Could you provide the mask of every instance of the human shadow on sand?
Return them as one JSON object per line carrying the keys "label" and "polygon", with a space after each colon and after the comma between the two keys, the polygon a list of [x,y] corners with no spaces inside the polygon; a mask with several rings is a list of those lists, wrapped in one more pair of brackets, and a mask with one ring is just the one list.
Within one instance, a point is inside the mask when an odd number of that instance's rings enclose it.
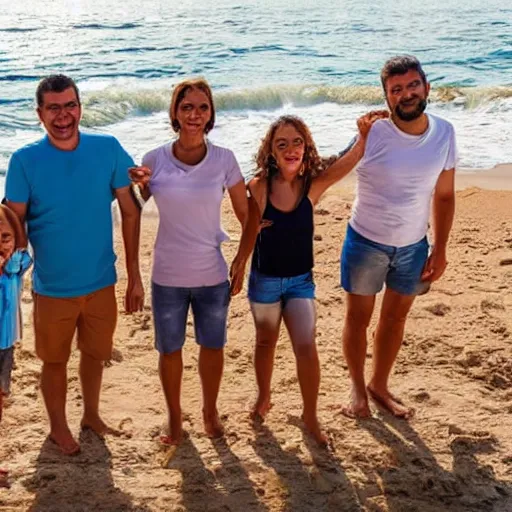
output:
{"label": "human shadow on sand", "polygon": [[481,464],[476,455],[496,452],[497,439],[485,432],[464,433],[461,429],[452,430],[449,448],[453,457],[452,472],[440,466],[432,452],[409,423],[386,414],[380,419],[375,418],[359,422],[360,426],[365,429],[380,443],[391,449],[391,462],[384,467],[373,467],[373,475],[368,474],[368,480],[378,478],[386,503],[385,508],[391,512],[407,511],[412,512],[481,512],[485,511],[504,512],[512,510],[512,482],[499,481],[494,474],[492,468]]}
{"label": "human shadow on sand", "polygon": [[300,419],[291,417],[288,422],[301,428],[304,442],[311,455],[312,463],[308,464],[304,462],[291,450],[284,449],[269,428],[264,425],[258,426],[256,438],[253,445],[255,451],[266,465],[274,469],[283,487],[283,499],[285,507],[281,510],[308,512],[328,511],[345,512],[357,512],[362,510],[357,496],[353,487],[335,456],[327,449],[319,447],[303,429]]}
{"label": "human shadow on sand", "polygon": [[200,454],[191,439],[187,437],[175,451],[166,468],[180,471],[182,478],[181,490],[182,504],[187,512],[194,512],[240,510],[244,512],[264,512],[268,509],[260,503],[255,489],[239,459],[231,450],[225,439],[212,440],[213,445],[219,456],[221,465],[213,471],[206,467]]}
{"label": "human shadow on sand", "polygon": [[80,434],[81,453],[73,456],[64,456],[55,444],[48,437],[43,444],[37,460],[35,473],[26,479],[23,484],[27,490],[35,494],[35,499],[29,509],[32,512],[46,511],[50,512],[121,511],[137,511],[144,512],[148,510],[145,506],[134,506],[131,497],[115,486],[111,473],[112,463],[112,456],[104,441],[90,430],[83,430]]}

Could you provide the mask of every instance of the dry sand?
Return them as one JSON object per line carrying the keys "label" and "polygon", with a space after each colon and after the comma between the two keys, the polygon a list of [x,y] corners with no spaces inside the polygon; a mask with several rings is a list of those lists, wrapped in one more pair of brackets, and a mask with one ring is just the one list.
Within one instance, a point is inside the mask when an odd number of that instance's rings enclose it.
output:
{"label": "dry sand", "polygon": [[[479,176],[460,176],[458,196],[456,220],[451,239],[448,273],[427,295],[418,298],[411,313],[392,383],[395,391],[416,408],[416,417],[408,423],[377,411],[371,420],[355,422],[340,415],[340,407],[349,392],[349,382],[340,344],[345,299],[339,287],[339,252],[354,193],[348,182],[329,192],[316,210],[316,276],[318,303],[318,341],[322,370],[319,414],[330,439],[329,452],[314,447],[300,429],[301,402],[290,343],[284,330],[278,346],[273,383],[273,406],[265,426],[254,430],[248,418],[248,409],[256,394],[252,360],[254,332],[245,292],[232,300],[225,372],[219,403],[227,434],[224,440],[213,442],[203,435],[196,347],[189,324],[186,347],[183,398],[185,426],[191,437],[173,453],[159,447],[157,440],[167,418],[158,378],[150,308],[134,316],[121,315],[116,335],[115,356],[105,372],[102,405],[104,418],[127,434],[102,442],[89,432],[81,433],[82,454],[71,458],[64,457],[46,440],[47,422],[38,387],[40,365],[34,354],[30,316],[25,314],[25,341],[15,349],[17,365],[13,375],[13,393],[0,428],[0,465],[10,469],[12,488],[0,491],[0,510],[111,511],[131,510],[222,511],[379,511],[430,512],[453,511],[512,511],[512,190],[511,167],[504,167]],[[81,399],[75,352],[69,366],[68,412],[72,430],[78,435]],[[145,284],[149,285],[151,257],[157,222],[155,214],[144,215],[141,257]],[[238,240],[236,221],[225,204],[225,225],[234,237],[223,247],[228,260],[232,259]],[[120,257],[119,307],[127,280]],[[30,313],[30,293],[24,292],[24,309]],[[473,185],[504,189],[487,191]],[[122,254],[118,232],[115,243]],[[371,366],[371,345],[367,363]]]}

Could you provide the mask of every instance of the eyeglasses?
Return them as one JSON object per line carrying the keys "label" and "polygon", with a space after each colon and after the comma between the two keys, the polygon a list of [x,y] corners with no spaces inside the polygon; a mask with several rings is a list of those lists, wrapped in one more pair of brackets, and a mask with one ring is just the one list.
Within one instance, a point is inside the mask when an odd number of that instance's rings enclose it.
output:
{"label": "eyeglasses", "polygon": [[80,106],[80,104],[76,101],[71,101],[64,104],[57,104],[53,103],[45,106],[44,108],[48,111],[53,114],[60,114],[63,110],[67,113],[71,112]]}

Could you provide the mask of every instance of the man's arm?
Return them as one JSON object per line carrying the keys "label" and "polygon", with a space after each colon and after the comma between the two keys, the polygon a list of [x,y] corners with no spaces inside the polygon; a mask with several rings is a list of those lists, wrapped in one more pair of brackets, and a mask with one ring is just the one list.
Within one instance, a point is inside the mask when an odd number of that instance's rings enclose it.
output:
{"label": "man's arm", "polygon": [[141,215],[140,210],[131,194],[130,186],[115,189],[115,194],[119,204],[122,220],[122,229],[125,252],[126,266],[128,277],[128,285],[125,298],[125,308],[128,313],[142,310],[144,301],[144,292],[140,273],[139,260],[140,227]]}
{"label": "man's arm", "polygon": [[422,276],[422,280],[434,281],[438,280],[444,272],[447,265],[446,253],[447,245],[454,218],[455,208],[455,168],[443,171],[439,177],[435,189],[433,199],[434,248],[428,260]]}
{"label": "man's arm", "polygon": [[16,231],[21,240],[17,240],[17,248],[27,248],[28,242],[26,232],[24,227],[27,209],[27,203],[18,203],[10,201],[6,201],[5,204],[9,209],[15,213],[19,220],[19,226],[16,227]]}

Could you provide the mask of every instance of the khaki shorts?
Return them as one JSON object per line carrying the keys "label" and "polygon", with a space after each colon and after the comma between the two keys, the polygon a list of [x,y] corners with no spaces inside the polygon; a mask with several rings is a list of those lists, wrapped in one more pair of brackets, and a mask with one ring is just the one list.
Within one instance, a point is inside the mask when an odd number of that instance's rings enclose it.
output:
{"label": "khaki shorts", "polygon": [[68,361],[71,351],[72,340],[77,330],[77,346],[81,351],[97,360],[110,360],[113,343],[113,337],[117,320],[117,306],[114,286],[110,286],[87,295],[70,298],[58,298],[45,296],[34,293],[34,324],[36,353],[42,361],[50,363],[63,363]]}

